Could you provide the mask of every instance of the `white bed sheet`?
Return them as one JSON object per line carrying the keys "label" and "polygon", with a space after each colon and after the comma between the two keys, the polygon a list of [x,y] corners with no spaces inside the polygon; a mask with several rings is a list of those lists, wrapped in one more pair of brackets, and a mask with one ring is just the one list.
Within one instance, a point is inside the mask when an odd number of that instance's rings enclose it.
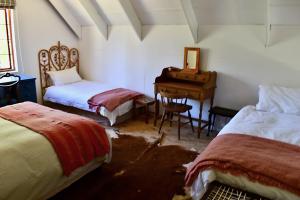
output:
{"label": "white bed sheet", "polygon": [[[99,93],[109,90],[116,88],[110,85],[97,82],[83,80],[78,82],[59,86],[51,86],[47,88],[44,97],[43,97],[45,101],[49,101],[51,102],[73,107],[92,112],[96,112],[90,109],[87,101],[93,96]],[[114,110],[112,112],[108,111],[105,107],[100,107],[100,114],[105,117],[109,119],[111,125],[115,124],[117,117],[122,115],[126,113],[132,109],[133,105],[133,101],[131,100],[124,103],[119,106]]]}
{"label": "white bed sheet", "polygon": [[[64,176],[59,160],[52,146],[45,137],[26,128],[4,119],[0,118],[0,125],[1,129],[0,134],[0,156],[1,160],[0,165],[0,200],[13,200],[22,199],[26,200],[37,199],[44,199],[48,198],[69,185],[90,171],[101,165],[105,161],[103,160],[109,161],[111,157],[111,152],[105,157],[100,157],[84,166],[77,169],[68,177]],[[111,142],[109,135],[108,134],[109,141]]]}
{"label": "white bed sheet", "polygon": [[[250,135],[267,138],[300,146],[300,116],[288,114],[257,111],[254,106],[246,106],[220,131],[219,135],[224,134],[237,133]],[[253,192],[272,199],[281,200],[300,200],[300,197],[297,196],[287,191],[253,182],[249,181],[246,177],[239,177],[233,176],[227,173],[223,173],[217,170],[206,170],[199,174],[198,177],[192,185],[191,192],[193,199],[200,199],[206,191],[208,184],[215,180]]]}

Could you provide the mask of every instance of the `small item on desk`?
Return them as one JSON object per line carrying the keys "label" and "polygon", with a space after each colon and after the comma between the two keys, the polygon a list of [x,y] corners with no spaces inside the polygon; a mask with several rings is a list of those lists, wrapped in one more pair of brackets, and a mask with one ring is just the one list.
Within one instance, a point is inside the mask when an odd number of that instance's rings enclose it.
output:
{"label": "small item on desk", "polygon": [[196,73],[200,72],[200,48],[190,47],[185,47],[184,50],[184,71],[188,73]]}

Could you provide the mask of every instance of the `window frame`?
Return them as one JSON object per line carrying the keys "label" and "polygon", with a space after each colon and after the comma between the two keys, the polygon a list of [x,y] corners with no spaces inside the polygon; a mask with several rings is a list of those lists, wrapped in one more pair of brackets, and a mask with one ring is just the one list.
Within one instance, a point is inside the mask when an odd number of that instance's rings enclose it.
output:
{"label": "window frame", "polygon": [[0,8],[1,11],[4,11],[5,23],[6,39],[7,43],[8,53],[7,55],[9,60],[9,66],[0,66],[0,73],[7,72],[13,72],[17,71],[17,67],[16,50],[15,41],[14,26],[13,9],[5,8]]}

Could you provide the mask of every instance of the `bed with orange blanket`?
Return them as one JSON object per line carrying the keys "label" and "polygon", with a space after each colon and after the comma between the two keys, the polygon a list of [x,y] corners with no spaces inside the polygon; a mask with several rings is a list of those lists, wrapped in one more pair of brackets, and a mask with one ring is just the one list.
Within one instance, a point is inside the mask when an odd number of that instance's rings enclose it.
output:
{"label": "bed with orange blanket", "polygon": [[300,116],[282,113],[277,113],[261,111],[257,110],[254,106],[246,106],[224,127],[218,135],[201,154],[197,157],[193,163],[189,165],[186,176],[186,185],[190,186],[193,199],[201,199],[211,183],[215,181],[257,194],[270,199],[280,199],[285,200],[289,199],[296,200],[300,200]]}
{"label": "bed with orange blanket", "polygon": [[0,156],[1,160],[0,169],[0,199],[45,199],[53,195],[66,187],[90,171],[98,167],[104,162],[109,162],[111,155],[111,149],[110,138],[106,133],[105,129],[92,120],[75,115],[56,110],[30,102],[26,102],[0,108]]}

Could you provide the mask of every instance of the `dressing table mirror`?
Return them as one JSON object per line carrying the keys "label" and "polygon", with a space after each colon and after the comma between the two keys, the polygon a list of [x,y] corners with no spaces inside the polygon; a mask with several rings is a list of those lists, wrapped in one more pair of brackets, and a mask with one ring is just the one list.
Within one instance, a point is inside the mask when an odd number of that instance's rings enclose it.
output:
{"label": "dressing table mirror", "polygon": [[184,71],[187,72],[194,73],[198,73],[200,70],[200,64],[199,66],[200,60],[200,48],[197,48],[185,47],[184,52]]}

